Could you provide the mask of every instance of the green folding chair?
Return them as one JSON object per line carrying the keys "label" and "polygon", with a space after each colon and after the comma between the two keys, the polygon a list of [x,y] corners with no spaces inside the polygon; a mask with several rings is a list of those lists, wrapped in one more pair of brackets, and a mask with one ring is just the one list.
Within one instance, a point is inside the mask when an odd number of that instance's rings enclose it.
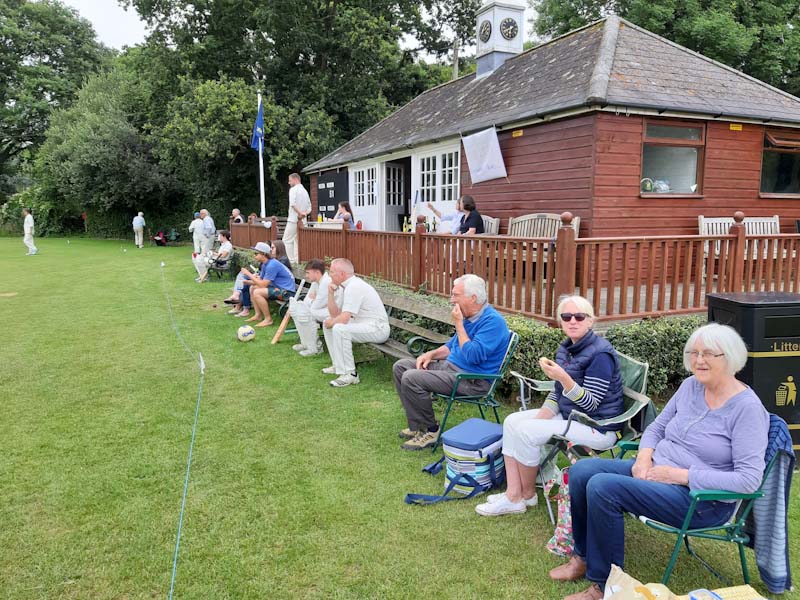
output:
{"label": "green folding chair", "polygon": [[[497,423],[501,422],[496,408],[500,405],[494,397],[498,382],[503,378],[508,368],[519,341],[518,333],[511,332],[504,359],[497,374],[490,374],[458,373],[452,389],[449,395],[443,394],[435,394],[436,398],[446,401],[446,406],[441,422],[436,442],[433,447],[432,451],[436,450],[440,442],[442,434],[445,429],[446,422],[452,406],[456,402],[478,406],[482,418],[485,418],[484,408],[492,410]],[[459,395],[457,390],[461,382],[465,380],[478,380],[480,379],[491,380],[491,386],[485,394],[477,395]]]}
{"label": "green folding chair", "polygon": [[[682,541],[690,555],[701,563],[704,567],[727,585],[732,583],[697,554],[690,544],[689,537],[713,540],[737,544],[738,548],[744,582],[749,585],[750,580],[745,553],[745,546],[750,542],[750,537],[745,531],[746,520],[752,511],[756,500],[765,496],[763,486],[779,455],[777,451],[767,463],[760,486],[755,492],[748,494],[717,490],[692,490],[690,493],[692,500],[681,527],[674,527],[640,515],[633,515],[646,525],[656,530],[677,535],[677,539],[662,581],[663,585],[667,585],[678,558]],[[722,525],[698,528],[691,528],[690,523],[699,503],[706,501],[731,501],[739,503],[730,520]],[[627,452],[638,450],[639,441],[626,441],[619,444],[620,452],[618,458],[622,458]],[[780,427],[774,427],[778,419],[774,419],[770,432],[770,443],[780,431]],[[786,437],[790,436],[786,423],[780,420],[783,430],[782,434]]]}
{"label": "green folding chair", "polygon": [[[543,488],[548,480],[560,480],[557,462],[559,454],[578,458],[593,457],[608,451],[614,456],[619,441],[635,440],[640,437],[646,427],[655,417],[655,410],[649,397],[645,395],[649,365],[617,351],[623,385],[624,411],[619,415],[606,419],[596,420],[578,410],[572,410],[564,424],[564,429],[560,434],[552,436],[546,445],[551,448],[539,465],[538,484]],[[622,425],[618,438],[611,446],[593,448],[586,446],[573,445],[567,438],[569,430],[575,421],[593,428]],[[533,394],[552,391],[555,382],[549,380],[545,381],[531,379],[511,370],[512,375],[519,380],[521,409],[526,410]],[[551,522],[555,525],[555,518],[549,498],[545,493],[546,504]]]}

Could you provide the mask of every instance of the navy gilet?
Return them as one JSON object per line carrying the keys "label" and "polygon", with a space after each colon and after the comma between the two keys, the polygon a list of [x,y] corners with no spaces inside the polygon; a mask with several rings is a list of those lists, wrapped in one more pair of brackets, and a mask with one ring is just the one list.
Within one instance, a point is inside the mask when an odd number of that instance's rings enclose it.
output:
{"label": "navy gilet", "polygon": [[[586,414],[596,420],[600,420],[615,417],[624,412],[623,385],[619,367],[619,359],[611,343],[589,330],[585,336],[575,344],[568,338],[559,346],[556,356],[556,362],[569,374],[576,384],[583,386],[586,369],[598,354],[605,353],[612,357],[614,365],[614,369],[606,396],[594,411],[587,411],[563,395],[563,387],[559,382],[555,382],[555,392],[561,415],[566,420],[572,410],[577,410]],[[622,430],[622,423],[604,428],[596,428],[602,432]]]}

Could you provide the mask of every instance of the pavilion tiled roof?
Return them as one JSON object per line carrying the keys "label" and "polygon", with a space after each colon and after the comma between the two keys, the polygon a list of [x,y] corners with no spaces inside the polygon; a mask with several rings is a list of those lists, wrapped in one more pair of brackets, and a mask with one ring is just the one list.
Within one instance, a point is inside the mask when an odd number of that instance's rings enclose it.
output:
{"label": "pavilion tiled roof", "polygon": [[474,73],[428,90],[358,136],[303,170],[318,171],[465,134],[492,126],[499,126],[560,113],[572,109],[597,106],[690,113],[726,120],[753,119],[767,122],[800,124],[800,99],[734,69],[681,46],[614,15],[549,41],[508,60],[488,76],[477,78]]}

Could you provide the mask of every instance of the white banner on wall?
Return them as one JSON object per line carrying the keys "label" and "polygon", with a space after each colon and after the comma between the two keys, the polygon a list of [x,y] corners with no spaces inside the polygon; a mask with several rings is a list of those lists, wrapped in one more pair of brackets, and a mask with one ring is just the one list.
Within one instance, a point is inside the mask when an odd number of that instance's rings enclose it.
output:
{"label": "white banner on wall", "polygon": [[462,141],[468,162],[472,183],[477,183],[498,178],[505,178],[507,174],[498,139],[496,129],[493,127],[463,138]]}

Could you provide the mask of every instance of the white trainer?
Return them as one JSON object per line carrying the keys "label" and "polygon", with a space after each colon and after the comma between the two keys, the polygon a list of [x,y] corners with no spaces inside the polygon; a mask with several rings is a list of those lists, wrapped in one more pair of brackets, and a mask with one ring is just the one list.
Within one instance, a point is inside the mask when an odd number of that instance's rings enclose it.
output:
{"label": "white trainer", "polygon": [[527,509],[525,502],[510,502],[504,494],[503,498],[491,503],[487,502],[476,506],[475,509],[478,514],[484,516],[499,516],[509,514],[518,514],[525,513]]}
{"label": "white trainer", "polygon": [[335,367],[333,366],[322,368],[321,371],[323,374],[327,374],[329,375],[336,374]]}
{"label": "white trainer", "polygon": [[305,357],[313,356],[317,355],[321,353],[321,350],[312,350],[304,349],[300,351],[299,350],[299,355]]}
{"label": "white trainer", "polygon": [[299,352],[305,349],[305,345],[297,343],[299,344],[293,344],[292,349],[294,351]]}
{"label": "white trainer", "polygon": [[[506,492],[501,493],[493,494],[487,496],[486,499],[487,503],[492,504],[497,502],[502,501],[507,499]],[[527,507],[532,507],[537,506],[538,502],[538,497],[539,496],[535,495],[528,499],[523,499],[523,501]]]}
{"label": "white trainer", "polygon": [[360,381],[358,375],[352,374],[343,374],[336,379],[329,382],[332,387],[345,387],[351,385],[357,385]]}

